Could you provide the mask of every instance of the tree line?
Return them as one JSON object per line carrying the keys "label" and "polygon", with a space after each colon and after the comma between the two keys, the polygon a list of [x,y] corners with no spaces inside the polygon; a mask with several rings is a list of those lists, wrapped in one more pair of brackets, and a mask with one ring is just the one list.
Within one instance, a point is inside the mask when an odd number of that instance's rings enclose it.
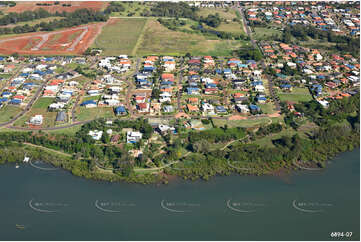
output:
{"label": "tree line", "polygon": [[43,9],[39,9],[34,11],[26,11],[22,13],[11,13],[0,18],[0,25],[15,24],[22,21],[30,21],[36,19],[51,17],[63,17],[60,19],[55,19],[51,21],[47,22],[42,22],[33,26],[27,24],[20,26],[16,26],[12,28],[0,28],[0,34],[25,33],[41,31],[52,31],[56,29],[72,27],[93,22],[104,22],[108,20],[108,15],[102,12],[96,11],[89,9],[79,9],[73,12],[65,12],[65,11],[61,13],[57,12],[53,14],[48,12]]}
{"label": "tree line", "polygon": [[306,29],[304,25],[298,24],[294,25],[285,27],[282,38],[283,43],[291,43],[293,37],[302,41],[307,41],[308,38],[317,39],[330,42],[332,43],[336,43],[335,49],[342,52],[351,53],[353,56],[358,57],[360,48],[360,38],[356,37],[341,35],[334,33],[330,30],[322,30],[312,26],[307,26]]}

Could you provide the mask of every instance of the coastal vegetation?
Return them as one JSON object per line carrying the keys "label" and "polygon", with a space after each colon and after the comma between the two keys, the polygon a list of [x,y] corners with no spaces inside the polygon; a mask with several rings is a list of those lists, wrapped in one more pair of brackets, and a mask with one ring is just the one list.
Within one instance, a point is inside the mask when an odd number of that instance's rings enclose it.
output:
{"label": "coastal vegetation", "polygon": [[[201,131],[186,132],[181,126],[175,125],[177,134],[166,133],[162,136],[167,145],[162,148],[158,144],[143,141],[133,144],[111,145],[109,136],[106,131],[110,128],[116,132],[121,132],[125,129],[139,130],[145,140],[151,140],[154,133],[152,128],[145,119],[129,120],[117,120],[108,125],[105,119],[99,119],[83,125],[79,131],[74,135],[38,132],[0,132],[0,163],[22,161],[24,154],[30,155],[34,159],[44,161],[71,171],[75,175],[94,179],[148,183],[165,181],[164,173],[157,172],[136,172],[140,171],[153,170],[157,167],[164,167],[165,174],[181,176],[186,179],[208,179],[216,174],[227,175],[234,173],[255,175],[270,174],[280,169],[296,169],[295,163],[308,167],[325,167],[325,161],[339,153],[359,147],[360,120],[359,115],[359,94],[346,99],[331,101],[328,108],[323,108],[319,103],[312,101],[295,104],[295,108],[298,112],[302,112],[309,121],[317,125],[302,135],[296,116],[285,110],[285,124],[274,123],[252,130],[237,127],[233,128],[224,127]],[[104,130],[103,135],[99,141],[94,140],[87,134],[91,130]],[[278,134],[271,140],[272,146],[264,146],[257,144],[257,140],[273,135]],[[135,158],[128,152],[141,146],[146,146],[142,156]],[[58,151],[57,153],[35,147],[23,145],[28,143]],[[291,135],[283,135],[283,131],[290,127],[296,131]],[[153,168],[149,169],[149,163],[153,163]]]}

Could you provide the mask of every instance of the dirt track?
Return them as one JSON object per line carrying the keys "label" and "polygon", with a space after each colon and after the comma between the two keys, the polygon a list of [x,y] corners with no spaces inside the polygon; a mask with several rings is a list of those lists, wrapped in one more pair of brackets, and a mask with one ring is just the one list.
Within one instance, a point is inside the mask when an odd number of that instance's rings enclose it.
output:
{"label": "dirt track", "polygon": [[[101,28],[105,23],[96,23],[98,24],[93,24],[76,27],[58,31],[48,32],[41,32],[25,34],[16,37],[12,37],[0,39],[0,54],[13,54],[11,53],[26,54],[44,55],[49,54],[80,54],[86,50],[90,46],[94,39],[100,32]],[[74,31],[82,30],[76,38],[72,40],[68,40]],[[53,41],[54,36],[61,34],[62,38],[51,45],[48,45],[49,42]],[[31,42],[35,38],[42,39],[37,43],[35,44]],[[61,46],[70,46],[65,49]]]}

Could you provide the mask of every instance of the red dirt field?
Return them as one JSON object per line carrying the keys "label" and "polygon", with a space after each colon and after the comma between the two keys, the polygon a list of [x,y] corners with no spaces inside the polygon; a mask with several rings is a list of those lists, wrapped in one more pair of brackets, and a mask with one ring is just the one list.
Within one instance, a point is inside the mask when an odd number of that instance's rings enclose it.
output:
{"label": "red dirt field", "polygon": [[99,23],[80,26],[58,31],[23,34],[7,38],[0,39],[0,54],[8,55],[11,54],[16,53],[24,55],[52,55],[75,54],[81,54],[92,44],[96,37],[101,31],[102,26],[106,24],[105,22],[103,23]]}
{"label": "red dirt field", "polygon": [[[55,13],[56,11],[61,12],[65,11],[68,12],[72,12],[78,9],[86,8],[96,10],[96,11],[104,9],[107,6],[108,2],[94,1],[60,1],[58,5],[54,5],[54,1],[41,1],[37,2],[33,1],[28,1],[20,2],[16,1],[16,6],[7,8],[5,11],[8,13],[11,12],[16,12],[18,13],[23,12],[28,10],[32,11],[37,9],[42,8],[48,11],[48,12]],[[51,4],[51,6],[40,6],[36,5],[36,3],[40,3],[45,4],[43,3]],[[62,6],[62,4],[71,4],[71,6],[69,7]]]}

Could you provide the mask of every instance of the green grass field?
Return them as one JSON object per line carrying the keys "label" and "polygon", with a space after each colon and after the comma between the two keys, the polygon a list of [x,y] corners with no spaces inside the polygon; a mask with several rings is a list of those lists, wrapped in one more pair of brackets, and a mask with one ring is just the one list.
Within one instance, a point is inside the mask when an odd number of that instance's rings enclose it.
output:
{"label": "green grass field", "polygon": [[108,107],[87,108],[84,107],[77,107],[75,116],[77,117],[76,120],[77,121],[82,121],[91,120],[103,117],[106,118],[114,118],[115,116],[112,108]]}
{"label": "green grass field", "polygon": [[246,128],[256,126],[265,125],[274,122],[273,120],[267,117],[263,117],[253,120],[248,119],[244,120],[228,120],[214,119],[213,122],[217,127],[224,127],[225,124],[227,124],[229,128],[236,127],[244,127]]}
{"label": "green grass field", "polygon": [[274,107],[273,103],[266,103],[264,104],[259,104],[259,108],[260,107],[262,112],[266,114],[270,114],[276,112],[274,111]]}
{"label": "green grass field", "polygon": [[303,88],[298,87],[294,88],[293,89],[290,93],[286,92],[283,92],[279,91],[278,93],[278,97],[279,95],[281,101],[286,101],[299,102],[308,101],[312,100],[312,96],[310,94],[308,89],[307,88]]}
{"label": "green grass field", "polygon": [[142,39],[137,50],[137,55],[141,56],[154,54],[163,55],[183,55],[188,52],[194,55],[203,55],[226,56],[231,56],[232,51],[248,44],[247,42],[228,40],[208,40],[203,35],[197,34],[193,34],[170,30],[163,26],[155,20],[149,19]]}
{"label": "green grass field", "polygon": [[33,108],[42,108],[47,109],[50,104],[53,103],[53,102],[55,98],[47,97],[42,97],[40,98],[34,103]]}
{"label": "green grass field", "polygon": [[296,131],[291,128],[289,129],[283,130],[279,133],[273,134],[267,136],[256,140],[254,143],[264,147],[264,146],[269,147],[274,147],[272,140],[278,139],[282,137],[283,136],[291,136],[297,133],[297,131]]}
{"label": "green grass field", "polygon": [[282,34],[282,32],[278,30],[272,28],[258,27],[254,27],[255,33],[253,33],[253,37],[258,40],[266,40],[273,35],[281,36]]}
{"label": "green grass field", "polygon": [[128,18],[130,19],[111,19],[107,25],[103,29],[100,35],[96,39],[92,47],[97,48],[103,49],[103,55],[108,55],[112,56],[115,55],[126,54],[131,55],[134,49],[145,26],[147,20],[144,18],[132,18],[134,19]]}
{"label": "green grass field", "polygon": [[[244,34],[243,22],[237,13],[235,9],[227,9],[205,8],[201,8],[198,14],[201,16],[206,17],[210,14],[216,15],[214,14],[218,13],[220,17],[220,18],[228,20],[226,21],[228,22],[223,22],[216,28],[212,28],[219,31],[229,32],[233,33]],[[240,19],[242,23],[235,22],[234,23],[233,19]]]}
{"label": "green grass field", "polygon": [[1,108],[0,111],[0,123],[9,121],[18,114],[21,110],[21,108],[17,106],[10,105],[6,105],[6,106]]}
{"label": "green grass field", "polygon": [[200,8],[198,14],[200,16],[206,17],[210,14],[214,15],[217,13],[218,13],[220,17],[228,20],[232,20],[234,18],[238,18],[237,13],[236,15],[236,10],[228,8],[229,9],[217,8]]}

